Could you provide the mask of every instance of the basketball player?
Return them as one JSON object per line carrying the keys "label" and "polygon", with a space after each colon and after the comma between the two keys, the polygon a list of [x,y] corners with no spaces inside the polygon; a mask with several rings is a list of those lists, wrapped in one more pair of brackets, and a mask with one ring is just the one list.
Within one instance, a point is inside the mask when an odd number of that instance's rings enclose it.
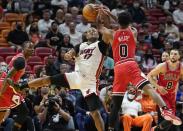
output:
{"label": "basketball player", "polygon": [[[112,103],[113,103],[109,117],[109,126],[108,131],[113,131],[114,129],[115,124],[118,117],[118,113],[123,99],[124,94],[129,83],[132,83],[136,88],[141,89],[142,89],[151,96],[156,103],[162,108],[162,115],[166,118],[165,116],[169,116],[173,121],[175,117],[172,113],[169,112],[165,103],[158,93],[155,90],[147,79],[146,77],[141,71],[134,57],[135,57],[136,45],[137,31],[136,29],[130,26],[131,18],[131,17],[127,12],[123,12],[118,15],[118,22],[120,26],[120,30],[119,28],[115,33],[108,29],[104,27],[100,27],[100,32],[105,32],[109,41],[109,43],[112,43],[113,57],[115,62],[114,73],[113,92]],[[110,17],[110,12],[102,10],[100,11],[102,16],[107,14],[105,13],[108,13]]]}
{"label": "basketball player", "polygon": [[48,85],[53,84],[58,85],[62,87],[66,87],[72,89],[81,89],[82,92],[85,98],[89,108],[90,113],[94,120],[95,124],[96,127],[98,131],[104,131],[104,124],[101,117],[98,109],[100,108],[101,104],[97,95],[97,90],[99,83],[99,77],[102,70],[103,63],[104,59],[104,55],[106,55],[107,47],[108,49],[108,44],[106,44],[105,36],[103,34],[103,39],[102,41],[98,41],[99,36],[98,32],[95,28],[91,27],[86,33],[86,37],[88,41],[76,46],[74,49],[72,49],[64,55],[65,60],[71,60],[75,59],[75,71],[70,73],[60,74],[53,76],[49,76],[42,78],[36,79],[22,86],[27,86],[31,88],[37,87],[41,87],[45,85]]}
{"label": "basketball player", "polygon": [[[171,108],[172,113],[175,114],[176,112],[176,95],[179,83],[180,76],[183,75],[183,65],[179,62],[180,56],[179,51],[176,49],[172,49],[170,52],[170,60],[164,62],[160,64],[149,73],[148,76],[149,81],[152,83],[167,105],[170,110]],[[177,117],[175,117],[175,119],[171,122],[175,125],[180,125],[182,124],[181,120]],[[154,80],[155,77],[158,78],[158,81]],[[166,120],[170,119],[171,118],[167,117]],[[159,128],[161,127],[156,127]]]}
{"label": "basketball player", "polygon": [[7,109],[11,109],[16,107],[18,111],[18,115],[16,119],[15,117],[14,127],[14,131],[18,131],[22,124],[23,124],[28,113],[27,107],[25,106],[23,98],[12,86],[10,86],[9,82],[10,80],[14,82],[15,83],[17,83],[25,72],[26,60],[32,55],[33,51],[33,45],[31,42],[27,41],[28,42],[24,42],[23,47],[22,46],[23,49],[22,53],[20,53],[13,57],[8,66],[9,70],[9,71],[6,77],[5,78],[0,80],[0,122],[2,118],[3,119]]}

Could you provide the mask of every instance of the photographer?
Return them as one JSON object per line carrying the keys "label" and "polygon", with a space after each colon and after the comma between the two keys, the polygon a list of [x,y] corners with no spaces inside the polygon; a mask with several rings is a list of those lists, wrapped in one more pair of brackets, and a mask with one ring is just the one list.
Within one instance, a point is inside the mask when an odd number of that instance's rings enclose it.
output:
{"label": "photographer", "polygon": [[50,97],[45,101],[44,106],[45,107],[42,113],[41,112],[39,116],[43,121],[43,128],[44,130],[42,131],[58,131],[62,130],[67,131],[72,131],[72,129],[68,129],[67,127],[68,123],[71,118],[70,114],[65,111],[62,107],[62,101],[61,97],[57,96],[53,97]]}

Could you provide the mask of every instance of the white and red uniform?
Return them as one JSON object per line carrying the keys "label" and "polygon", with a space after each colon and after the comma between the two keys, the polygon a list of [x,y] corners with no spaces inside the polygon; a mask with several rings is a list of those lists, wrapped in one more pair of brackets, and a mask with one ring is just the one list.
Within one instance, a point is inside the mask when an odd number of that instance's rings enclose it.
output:
{"label": "white and red uniform", "polygon": [[97,41],[91,44],[87,44],[87,42],[81,43],[81,45],[79,47],[78,57],[76,57],[75,62],[75,71],[70,73],[65,73],[65,75],[71,89],[80,89],[82,92],[84,96],[90,95],[91,93],[95,93],[97,94],[99,83],[99,77],[101,73],[103,65],[104,60],[104,56],[101,52],[99,48],[99,41]]}

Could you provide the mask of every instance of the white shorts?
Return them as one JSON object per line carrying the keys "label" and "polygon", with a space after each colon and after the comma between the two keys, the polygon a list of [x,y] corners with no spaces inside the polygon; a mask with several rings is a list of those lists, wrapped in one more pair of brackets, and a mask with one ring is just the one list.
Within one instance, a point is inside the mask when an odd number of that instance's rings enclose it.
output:
{"label": "white shorts", "polygon": [[72,72],[70,73],[65,73],[65,75],[69,84],[71,90],[72,89],[80,89],[84,97],[85,97],[93,93],[97,94],[97,86],[98,88],[97,80],[90,80],[81,75],[79,72]]}

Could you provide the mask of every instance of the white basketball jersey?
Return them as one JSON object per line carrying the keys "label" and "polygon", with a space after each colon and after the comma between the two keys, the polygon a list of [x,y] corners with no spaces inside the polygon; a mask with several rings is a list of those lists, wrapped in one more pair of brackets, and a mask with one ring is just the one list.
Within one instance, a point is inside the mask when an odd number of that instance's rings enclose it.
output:
{"label": "white basketball jersey", "polygon": [[83,77],[94,80],[98,79],[102,70],[104,59],[104,57],[100,51],[98,45],[99,41],[97,41],[93,43],[88,45],[87,42],[81,43],[79,51],[78,57],[76,57],[75,70],[76,71],[80,72]]}

